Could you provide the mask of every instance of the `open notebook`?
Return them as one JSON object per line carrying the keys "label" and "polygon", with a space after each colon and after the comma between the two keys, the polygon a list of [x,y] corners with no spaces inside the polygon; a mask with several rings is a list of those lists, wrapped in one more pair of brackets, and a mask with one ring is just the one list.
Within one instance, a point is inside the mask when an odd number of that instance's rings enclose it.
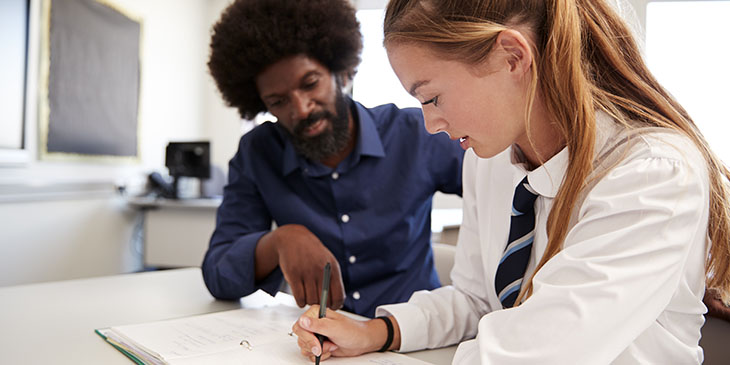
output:
{"label": "open notebook", "polygon": [[[305,310],[281,304],[253,309],[240,309],[139,324],[119,326],[95,330],[99,335],[138,364],[264,364],[312,364],[309,360],[300,354],[296,336],[289,335],[292,325]],[[322,363],[331,365],[344,364],[418,365],[427,363],[407,356],[391,352],[373,353],[353,358],[331,358]]]}

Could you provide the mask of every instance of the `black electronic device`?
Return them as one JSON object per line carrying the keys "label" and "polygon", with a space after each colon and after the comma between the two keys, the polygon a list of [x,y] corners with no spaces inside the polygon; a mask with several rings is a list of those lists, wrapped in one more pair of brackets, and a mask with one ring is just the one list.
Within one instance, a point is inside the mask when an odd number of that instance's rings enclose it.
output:
{"label": "black electronic device", "polygon": [[173,184],[167,181],[159,172],[153,172],[148,175],[147,186],[149,193],[154,195],[160,197],[171,199],[177,199],[177,194]]}
{"label": "black electronic device", "polygon": [[206,179],[210,177],[210,142],[169,142],[166,148],[166,153],[165,164],[169,171],[169,175],[173,177],[173,186],[175,198],[177,196],[177,183],[179,177],[193,177],[201,179]]}

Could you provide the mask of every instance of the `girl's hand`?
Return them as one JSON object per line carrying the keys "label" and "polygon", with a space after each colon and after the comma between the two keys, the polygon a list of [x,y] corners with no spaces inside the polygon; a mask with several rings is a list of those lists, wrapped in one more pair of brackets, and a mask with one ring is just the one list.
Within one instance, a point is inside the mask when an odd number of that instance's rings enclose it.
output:
{"label": "girl's hand", "polygon": [[[331,356],[344,357],[356,356],[362,354],[379,350],[387,340],[387,329],[385,324],[381,319],[362,321],[353,319],[331,310],[327,309],[325,318],[318,319],[319,305],[312,305],[298,320],[293,326],[291,331],[298,336],[298,344],[302,354],[314,362],[316,356],[321,354],[321,360],[325,360]],[[321,347],[315,333],[328,337]]]}

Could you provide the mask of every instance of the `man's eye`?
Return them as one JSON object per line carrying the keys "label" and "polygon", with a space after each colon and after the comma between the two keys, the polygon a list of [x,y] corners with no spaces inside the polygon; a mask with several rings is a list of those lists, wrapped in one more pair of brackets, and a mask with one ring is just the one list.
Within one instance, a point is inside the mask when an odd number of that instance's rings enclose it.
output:
{"label": "man's eye", "polygon": [[303,86],[304,89],[309,90],[310,90],[316,87],[319,81],[315,80],[314,81],[305,83]]}
{"label": "man's eye", "polygon": [[429,100],[422,102],[422,106],[423,104],[424,106],[432,103],[435,105],[433,106],[438,106],[438,96],[435,97]]}
{"label": "man's eye", "polygon": [[282,105],[283,103],[284,102],[280,99],[277,100],[269,102],[269,108],[274,108]]}

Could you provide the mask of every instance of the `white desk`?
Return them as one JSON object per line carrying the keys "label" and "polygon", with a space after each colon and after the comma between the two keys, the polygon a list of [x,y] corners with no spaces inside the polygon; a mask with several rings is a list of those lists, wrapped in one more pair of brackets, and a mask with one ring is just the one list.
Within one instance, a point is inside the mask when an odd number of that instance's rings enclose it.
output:
{"label": "white desk", "polygon": [[[0,287],[0,364],[113,364],[127,365],[133,363],[94,333],[94,329],[118,325],[139,323],[239,308],[248,305],[246,297],[240,302],[217,301],[208,292],[203,283],[200,270],[195,268],[162,271],[7,287]],[[727,364],[730,359],[730,323],[714,318],[707,318],[701,343],[705,351],[705,365]],[[448,348],[411,353],[408,355],[436,364],[450,364],[455,350],[454,346]]]}
{"label": "white desk", "polygon": [[[87,364],[130,365],[131,361],[94,333],[94,329],[118,325],[138,323],[240,308],[247,305],[247,297],[240,302],[216,301],[205,288],[200,270],[195,268],[122,275],[0,288],[0,364]],[[449,364],[456,347],[450,348],[419,352],[408,355],[436,364]]]}

